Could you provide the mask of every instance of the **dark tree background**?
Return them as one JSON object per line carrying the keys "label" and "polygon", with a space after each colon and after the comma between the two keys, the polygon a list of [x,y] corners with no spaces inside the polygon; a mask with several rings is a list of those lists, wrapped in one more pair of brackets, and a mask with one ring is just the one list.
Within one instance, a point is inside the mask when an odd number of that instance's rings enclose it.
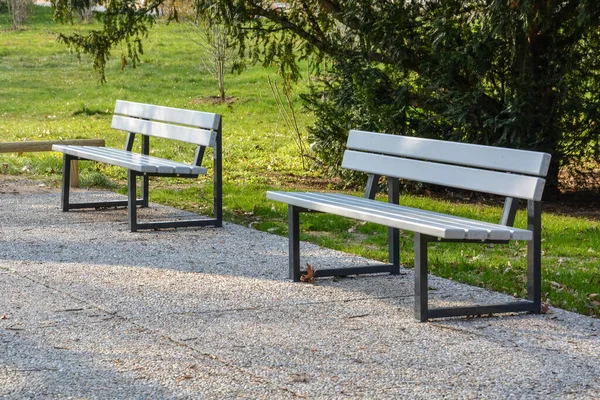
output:
{"label": "dark tree background", "polygon": [[[298,61],[309,58],[317,82],[303,99],[318,119],[309,132],[317,154],[333,173],[340,173],[338,168],[348,129],[353,128],[544,151],[553,155],[547,192],[557,192],[560,167],[581,166],[587,161],[596,161],[600,152],[599,106],[600,102],[600,8],[595,1],[555,0],[491,0],[469,1],[443,0],[432,1],[352,0],[291,0],[282,4],[258,0],[195,0],[196,11],[225,25],[246,56],[266,65],[277,65],[282,75],[292,81],[299,78]],[[97,70],[102,72],[111,47],[123,39],[129,44],[127,57],[135,60],[141,49],[141,39],[153,20],[147,12],[165,4],[159,0],[140,7],[130,0],[113,0],[108,3],[104,29],[89,36],[62,36],[61,40],[94,57]],[[64,18],[71,12],[68,0],[55,0],[57,16]],[[170,3],[168,9],[176,9],[177,4]]]}

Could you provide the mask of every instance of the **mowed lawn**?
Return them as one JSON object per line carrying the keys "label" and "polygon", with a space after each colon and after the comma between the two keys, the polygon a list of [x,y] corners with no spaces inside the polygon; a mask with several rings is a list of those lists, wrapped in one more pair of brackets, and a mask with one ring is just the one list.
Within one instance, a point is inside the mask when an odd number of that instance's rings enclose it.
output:
{"label": "mowed lawn", "polygon": [[[184,23],[157,22],[144,42],[144,53],[137,68],[122,65],[121,54],[126,48],[116,47],[106,69],[107,84],[100,85],[87,56],[78,56],[56,40],[57,33],[101,28],[98,23],[86,23],[69,26],[52,23],[52,8],[35,6],[29,22],[17,31],[10,30],[7,12],[0,13],[0,141],[24,141],[81,138],[104,138],[109,146],[122,147],[125,134],[110,129],[110,119],[115,100],[120,99],[214,112],[223,114],[224,200],[226,220],[247,225],[279,235],[287,235],[286,206],[265,200],[265,191],[271,189],[334,190],[339,182],[327,178],[322,169],[313,165],[303,168],[299,152],[281,117],[267,79],[277,79],[275,71],[252,65],[240,75],[226,75],[227,102],[215,101],[218,92],[216,79],[202,69],[202,50],[195,42],[194,30]],[[590,315],[600,317],[600,224],[597,214],[575,218],[557,213],[545,213],[543,217],[543,299],[552,305]],[[523,297],[526,277],[525,242],[514,242],[507,246],[435,244],[431,252],[431,267],[434,274]],[[326,246],[380,260],[386,260],[386,229],[373,224],[364,224],[330,215],[314,214],[302,217],[302,238]],[[196,181],[170,179],[154,180],[152,201],[200,212],[210,212],[212,192],[204,177]],[[0,175],[42,179],[49,185],[59,185],[62,160],[59,154],[46,153],[0,154]],[[463,201],[439,200],[407,194],[402,196],[401,203],[475,218],[498,221],[502,212],[497,201],[469,204]],[[127,171],[94,163],[81,163],[82,186],[107,188],[122,192]],[[190,161],[194,150],[177,144],[157,141],[153,150],[155,155]],[[313,123],[312,115],[304,110],[297,96],[306,90],[307,76],[293,88],[292,98],[300,128],[306,139],[306,127]],[[412,233],[402,233],[402,264],[412,267]],[[525,213],[522,209],[517,216],[517,227],[526,226]]]}

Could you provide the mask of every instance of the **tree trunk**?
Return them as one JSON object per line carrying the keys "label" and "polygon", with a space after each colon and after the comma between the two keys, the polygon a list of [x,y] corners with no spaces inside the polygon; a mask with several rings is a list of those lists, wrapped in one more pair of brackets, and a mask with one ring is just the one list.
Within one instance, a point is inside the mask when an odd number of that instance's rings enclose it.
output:
{"label": "tree trunk", "polygon": [[224,78],[225,71],[224,66],[224,62],[220,60],[218,61],[217,62],[217,75],[221,102],[225,102],[225,97]]}

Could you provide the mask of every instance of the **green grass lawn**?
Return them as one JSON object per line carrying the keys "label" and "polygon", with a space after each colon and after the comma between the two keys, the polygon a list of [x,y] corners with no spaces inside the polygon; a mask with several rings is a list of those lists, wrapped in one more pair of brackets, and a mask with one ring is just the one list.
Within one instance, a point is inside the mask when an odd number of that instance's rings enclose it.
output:
{"label": "green grass lawn", "polygon": [[[274,72],[253,66],[240,75],[228,75],[226,80],[227,95],[234,99],[223,104],[212,101],[218,93],[216,80],[200,70],[200,48],[190,39],[194,32],[184,24],[158,22],[144,43],[145,52],[138,67],[121,69],[120,48],[116,48],[106,70],[107,83],[100,86],[89,61],[83,56],[81,60],[66,47],[56,42],[56,33],[97,28],[94,24],[65,26],[53,23],[51,8],[36,7],[29,23],[17,31],[8,30],[10,25],[6,13],[0,13],[0,141],[14,141],[83,138],[105,138],[109,146],[122,147],[125,134],[109,129],[111,114],[116,99],[120,99],[221,113],[223,117],[224,187],[224,219],[283,236],[287,235],[286,206],[265,200],[265,191],[271,189],[328,189],[335,186],[315,168],[303,169],[299,153],[279,114],[267,81],[267,76],[276,77]],[[600,226],[599,220],[544,213],[543,218],[543,291],[545,300],[555,306],[598,317],[600,313]],[[526,268],[525,242],[513,242],[509,245],[435,244],[431,251],[431,269],[434,274],[523,297]],[[326,246],[380,260],[386,260],[386,228],[322,214],[302,216],[302,238]],[[169,179],[155,180],[152,201],[201,212],[210,212],[212,192],[205,178],[196,181]],[[62,160],[59,154],[49,153],[0,154],[0,175],[16,175],[45,180],[48,184],[59,185]],[[404,204],[493,221],[499,221],[501,210],[497,205],[477,205],[435,200],[425,197],[406,195],[400,200]],[[126,173],[123,169],[81,162],[81,185],[104,187],[123,192]],[[169,142],[158,142],[154,155],[190,161],[194,151]],[[302,130],[312,122],[312,115],[302,111],[297,95],[307,88],[301,84],[294,88],[296,109]],[[402,264],[412,266],[412,233],[402,233]],[[517,216],[517,226],[526,227],[525,214],[523,209]]]}

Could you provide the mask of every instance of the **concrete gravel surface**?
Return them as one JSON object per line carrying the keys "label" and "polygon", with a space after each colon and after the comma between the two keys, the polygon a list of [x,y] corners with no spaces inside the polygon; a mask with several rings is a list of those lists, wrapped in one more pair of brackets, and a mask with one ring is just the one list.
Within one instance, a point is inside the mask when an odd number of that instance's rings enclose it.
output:
{"label": "concrete gravel surface", "polygon": [[[58,190],[0,181],[0,398],[57,398],[208,399],[221,398],[276,399],[299,398],[323,399],[472,398],[501,399],[600,399],[600,320],[553,308],[545,315],[503,315],[472,319],[458,318],[419,323],[413,318],[413,270],[405,268],[399,276],[381,275],[316,280],[314,284],[294,283],[287,279],[288,239],[227,223],[223,228],[182,229],[129,233],[125,209],[60,211]],[[431,300],[436,306],[511,301],[511,297],[431,276]],[[302,259],[318,269],[376,262],[302,242]],[[183,211],[153,204],[139,213],[141,218],[187,216]],[[119,195],[102,191],[75,190],[73,198],[113,198]]]}

